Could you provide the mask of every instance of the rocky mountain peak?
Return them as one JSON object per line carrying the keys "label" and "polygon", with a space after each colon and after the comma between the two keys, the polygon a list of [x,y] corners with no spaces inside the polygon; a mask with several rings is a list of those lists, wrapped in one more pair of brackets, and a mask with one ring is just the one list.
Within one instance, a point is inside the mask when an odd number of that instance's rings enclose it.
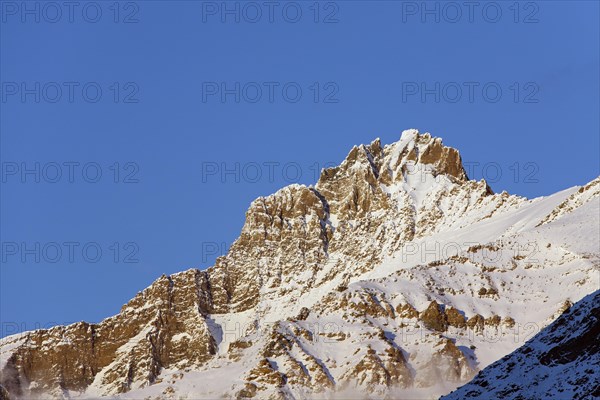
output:
{"label": "rocky mountain peak", "polygon": [[[484,181],[469,181],[457,150],[443,145],[440,139],[408,129],[395,144],[382,145],[379,138],[367,145],[354,146],[339,167],[324,169],[315,187],[294,184],[251,202],[240,236],[212,267],[205,270],[192,269],[158,279],[123,306],[119,314],[94,325],[83,323],[24,333],[0,340],[0,395],[15,398],[119,395],[133,391],[132,398],[319,398],[326,391],[379,394],[401,399],[405,390],[417,390],[415,397],[435,397],[470,379],[477,370],[516,348],[513,329],[533,322],[546,325],[568,297],[575,301],[595,288],[600,257],[597,250],[600,178],[577,190],[570,189],[546,198],[530,200],[509,194],[493,194]],[[480,338],[498,336],[502,345],[491,346]]]}
{"label": "rocky mountain peak", "polygon": [[450,177],[459,182],[463,182],[469,180],[462,164],[462,160],[458,150],[451,147],[444,146],[441,138],[433,137],[428,133],[420,134],[417,129],[403,130],[399,141],[383,146],[379,138],[367,145],[354,146],[341,164],[333,168],[324,169],[318,182],[317,187],[327,186],[328,181],[336,181],[335,177],[340,174],[355,174],[373,184],[377,181],[384,184],[396,183],[406,180],[406,175],[429,174],[436,176],[443,174]]}
{"label": "rocky mountain peak", "polygon": [[[469,182],[463,168],[458,150],[443,146],[441,139],[413,130],[403,131],[400,141],[383,146],[379,138],[366,145],[354,146],[340,165],[324,169],[314,188],[296,184],[285,187],[273,194],[253,201],[246,213],[246,221],[239,238],[235,241],[226,255],[218,259],[215,266],[207,271],[212,301],[209,312],[241,311],[256,306],[261,298],[287,294],[290,290],[302,293],[337,277],[359,274],[371,268],[383,255],[381,249],[388,247],[390,253],[407,241],[440,225],[435,222],[443,217],[445,207],[437,204],[446,199],[457,197],[487,196],[491,194],[485,183]],[[448,209],[449,215],[460,211]],[[353,260],[353,267],[349,267],[348,260]],[[341,258],[345,259],[344,264],[336,261]]]}

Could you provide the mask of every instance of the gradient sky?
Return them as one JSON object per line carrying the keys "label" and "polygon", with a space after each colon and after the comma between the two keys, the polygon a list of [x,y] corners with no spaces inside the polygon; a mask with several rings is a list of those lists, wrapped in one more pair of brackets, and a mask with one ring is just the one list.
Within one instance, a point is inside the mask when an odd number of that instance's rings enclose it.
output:
{"label": "gradient sky", "polygon": [[293,182],[314,183],[322,166],[341,162],[352,146],[380,137],[385,144],[398,140],[403,129],[415,128],[443,138],[445,144],[458,148],[471,168],[472,179],[487,175],[494,190],[535,197],[587,182],[599,175],[599,9],[597,1],[500,2],[482,2],[472,11],[430,1],[424,11],[422,2],[360,1],[277,3],[271,11],[259,3],[227,3],[229,14],[219,2],[179,1],[94,2],[59,11],[40,2],[0,1],[1,204],[0,334],[82,320],[96,322],[118,312],[121,306],[159,276],[194,267],[205,268],[238,236],[250,201]]}

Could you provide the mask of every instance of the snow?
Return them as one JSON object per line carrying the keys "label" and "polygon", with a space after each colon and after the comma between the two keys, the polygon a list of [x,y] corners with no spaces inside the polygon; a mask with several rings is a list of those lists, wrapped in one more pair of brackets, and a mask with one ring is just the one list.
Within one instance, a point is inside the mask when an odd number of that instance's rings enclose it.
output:
{"label": "snow", "polygon": [[8,336],[4,338],[0,339],[0,371],[2,371],[15,350],[22,344],[26,341],[26,333],[20,333],[14,335]]}
{"label": "snow", "polygon": [[[584,298],[556,321],[526,342],[524,346],[485,369],[470,383],[466,384],[458,390],[442,398],[447,400],[471,398],[503,398],[510,399],[525,398],[529,399],[540,398],[588,398],[594,389],[598,392],[598,368],[600,368],[600,353],[593,349],[593,342],[598,340],[597,334],[600,316],[598,306],[600,299],[600,290]],[[576,357],[559,359],[570,352],[574,352]],[[589,336],[592,342],[586,343],[585,335]],[[546,358],[554,361],[542,361]],[[578,345],[573,343],[579,339]]]}
{"label": "snow", "polygon": [[207,322],[218,347],[218,354],[223,355],[227,353],[230,343],[240,339],[245,336],[249,330],[253,327],[255,322],[258,318],[257,314],[255,310],[248,310],[246,311],[237,313],[217,314],[210,315],[207,319]]}
{"label": "snow", "polygon": [[[596,180],[587,185],[588,190],[573,187],[549,196],[530,200],[504,193],[488,195],[485,181],[456,182],[451,176],[434,175],[433,166],[402,159],[410,151],[422,152],[430,142],[416,144],[417,130],[403,131],[399,142],[386,146],[387,158],[384,165],[393,175],[392,184],[379,186],[399,212],[403,206],[414,212],[414,239],[396,246],[385,237],[383,227],[403,230],[403,221],[385,221],[372,237],[359,237],[352,247],[329,252],[329,258],[316,273],[309,268],[296,271],[290,279],[277,288],[261,286],[258,305],[250,310],[203,316],[217,345],[217,352],[207,363],[193,370],[163,369],[157,383],[116,396],[125,399],[164,397],[172,391],[173,397],[187,399],[233,397],[246,383],[245,377],[264,356],[263,351],[272,341],[272,335],[282,335],[294,344],[289,352],[269,358],[272,368],[283,373],[292,359],[306,371],[322,370],[337,385],[349,370],[365,357],[368,346],[382,355],[391,345],[401,349],[415,380],[423,379],[433,356],[445,339],[450,339],[462,353],[473,371],[482,369],[518,348],[558,317],[560,308],[565,301],[576,302],[600,287],[598,268],[600,261],[600,197]],[[432,331],[415,319],[383,315],[352,315],[352,308],[370,300],[383,309],[409,303],[421,312],[434,300],[463,314],[467,319],[474,316],[512,318],[515,324],[486,325],[481,331],[451,327],[443,333]],[[462,383],[436,378],[407,389],[374,387],[358,384],[319,392],[317,397],[326,399],[371,397],[435,398],[457,388]],[[104,393],[103,380],[106,374],[134,349],[154,328],[150,325],[117,350],[114,361],[100,371],[82,398],[94,398]],[[359,253],[373,245],[380,245],[382,261],[363,271],[357,261],[348,261],[345,252]],[[0,340],[0,369],[22,341],[21,336],[16,335]],[[337,229],[354,230],[360,221],[342,219],[340,215],[330,214],[327,222]],[[310,388],[286,385],[283,390],[291,398],[310,398],[316,396]],[[231,357],[231,344],[241,339],[252,344],[235,359]],[[278,195],[288,197],[304,185],[292,185],[277,191]],[[310,310],[307,320],[297,321],[298,313],[304,306]],[[170,338],[176,342],[191,337],[183,331]],[[373,210],[371,218],[386,217],[387,210]],[[360,174],[366,163],[349,166]],[[260,393],[261,398],[275,393],[276,387]],[[494,289],[494,295],[480,294],[481,289]],[[258,198],[253,204],[264,207],[264,198]],[[259,268],[269,268],[268,263],[261,258]],[[465,380],[469,375],[463,369],[461,375]],[[279,264],[281,259],[273,257],[272,262]]]}
{"label": "snow", "polygon": [[[479,313],[486,318],[493,315],[510,316],[517,322],[515,327],[490,327],[479,333],[451,328],[443,336],[450,338],[468,356],[474,368],[481,369],[523,345],[557,316],[557,309],[564,300],[577,301],[598,287],[596,259],[582,257],[587,254],[598,256],[597,241],[589,239],[600,237],[599,202],[593,199],[555,220],[539,226],[540,221],[577,191],[577,187],[562,191],[551,196],[519,201],[516,205],[496,212],[493,216],[451,231],[442,231],[408,243],[373,270],[351,278],[349,285],[349,293],[360,293],[366,290],[390,301],[392,305],[409,302],[420,310],[425,309],[432,298],[465,312],[467,318]],[[211,315],[209,321],[223,330],[215,336],[219,345],[218,356],[199,371],[186,372],[182,379],[171,385],[181,398],[204,398],[234,393],[243,387],[243,377],[260,357],[258,343],[265,343],[274,324],[296,314],[300,307],[315,308],[324,296],[334,291],[340,281],[333,280],[309,291],[305,296],[262,304],[255,310],[229,314]],[[369,325],[348,322],[340,313],[332,312],[294,324],[316,333],[317,340],[302,342],[292,355],[298,360],[306,360],[307,355],[316,355],[327,366],[333,380],[339,379],[348,365],[354,365],[363,357],[367,344],[379,351],[384,351],[384,343],[368,335],[376,328],[395,333],[394,340],[411,359],[412,368],[424,366],[431,357],[437,335],[424,328],[400,327],[400,321],[387,319],[370,319]],[[460,383],[440,381],[426,388],[392,389],[388,394],[407,398],[435,398],[456,388]],[[230,342],[245,336],[247,328],[259,324],[260,334],[250,334],[257,345],[248,349],[240,362],[233,362],[226,357]],[[318,398],[364,398],[364,387],[322,392]],[[164,382],[124,394],[121,398],[135,398],[160,395],[168,385]],[[479,288],[491,284],[499,288],[506,286],[498,298],[479,298],[475,293]],[[498,252],[468,254],[468,248],[475,243],[503,245]],[[507,267],[515,256],[531,253],[526,246],[536,242],[540,247],[534,257],[519,259],[514,271]],[[441,287],[454,288],[458,293],[432,293],[425,284],[432,279]],[[501,267],[498,272],[489,274],[492,282],[485,280],[478,265]],[[300,388],[285,388],[289,395],[298,398],[312,398]],[[346,334],[348,339],[341,342],[326,337],[327,330]],[[469,256],[469,262],[453,263],[447,260],[456,254]],[[275,368],[283,368],[286,359],[272,359]],[[445,261],[436,268],[426,267],[427,262]],[[423,196],[414,195],[414,201],[425,201]],[[381,397],[379,392],[374,392],[373,398]],[[283,330],[289,323],[280,323]],[[207,387],[199,382],[211,382]],[[161,374],[167,377],[172,371]]]}

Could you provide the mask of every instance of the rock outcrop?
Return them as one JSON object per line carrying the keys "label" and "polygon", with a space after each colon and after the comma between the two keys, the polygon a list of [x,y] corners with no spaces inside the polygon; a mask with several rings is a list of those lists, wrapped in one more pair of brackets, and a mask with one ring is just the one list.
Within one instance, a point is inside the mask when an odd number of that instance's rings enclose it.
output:
{"label": "rock outcrop", "polygon": [[215,354],[216,345],[207,325],[199,296],[203,273],[195,269],[171,277],[163,276],[125,305],[117,316],[109,318],[98,324],[89,324],[84,322],[25,333],[17,339],[22,343],[9,357],[2,371],[2,381],[9,393],[25,397],[49,395],[62,397],[66,393],[83,391],[90,387],[98,388],[99,394],[115,394],[152,384],[163,368],[185,368],[200,365]]}

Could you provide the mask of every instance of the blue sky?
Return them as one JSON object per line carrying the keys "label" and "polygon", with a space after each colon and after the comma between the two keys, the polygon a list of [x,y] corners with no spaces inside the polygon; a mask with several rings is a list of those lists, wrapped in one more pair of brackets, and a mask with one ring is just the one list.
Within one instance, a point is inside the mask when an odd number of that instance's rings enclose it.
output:
{"label": "blue sky", "polygon": [[0,45],[1,217],[0,319],[2,336],[22,330],[82,320],[98,321],[118,312],[121,305],[163,273],[172,273],[193,267],[206,268],[237,237],[250,201],[293,182],[313,184],[321,167],[342,161],[353,144],[367,143],[379,136],[385,144],[397,140],[404,129],[415,128],[443,137],[445,144],[458,148],[474,179],[487,176],[493,189],[535,197],[587,182],[599,175],[599,7],[596,1],[484,2],[470,10],[459,3],[428,2],[354,1],[324,2],[234,3],[183,1],[85,2],[72,9],[35,2],[1,1]]}

